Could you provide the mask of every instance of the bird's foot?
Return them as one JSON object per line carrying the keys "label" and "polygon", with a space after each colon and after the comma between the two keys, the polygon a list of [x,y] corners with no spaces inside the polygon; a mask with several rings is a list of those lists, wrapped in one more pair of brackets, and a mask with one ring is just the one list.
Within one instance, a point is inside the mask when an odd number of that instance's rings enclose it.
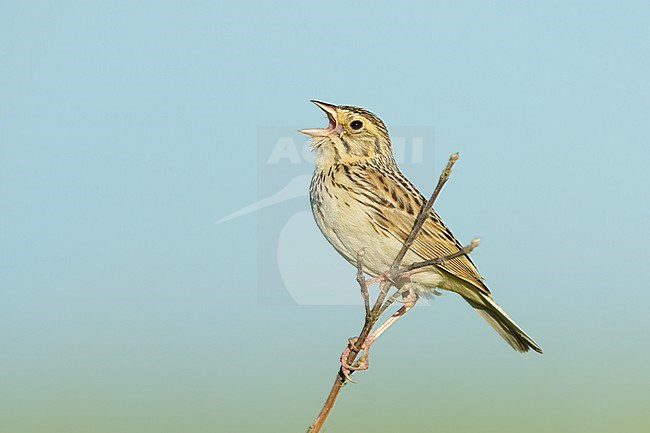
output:
{"label": "bird's foot", "polygon": [[[358,336],[348,339],[348,345],[341,355],[340,359],[341,365],[341,371],[346,380],[352,383],[357,383],[351,379],[350,374],[354,371],[367,370],[369,366],[368,357],[370,346],[374,340],[371,337],[367,338],[363,345],[359,349],[355,346],[358,340]],[[354,347],[359,353],[363,352],[360,358],[352,365],[348,364],[347,358]]]}

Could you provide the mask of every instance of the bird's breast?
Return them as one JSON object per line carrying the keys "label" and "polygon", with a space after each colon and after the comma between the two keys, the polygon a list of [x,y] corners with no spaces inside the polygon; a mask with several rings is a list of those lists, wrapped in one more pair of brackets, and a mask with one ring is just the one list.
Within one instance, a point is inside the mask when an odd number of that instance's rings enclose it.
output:
{"label": "bird's breast", "polygon": [[397,239],[383,231],[373,216],[372,211],[363,201],[356,186],[332,175],[322,175],[315,173],[310,191],[312,212],[319,228],[331,245],[347,260],[356,266],[358,251],[365,249],[364,268],[372,275],[376,275],[387,270],[390,266],[401,245]]}

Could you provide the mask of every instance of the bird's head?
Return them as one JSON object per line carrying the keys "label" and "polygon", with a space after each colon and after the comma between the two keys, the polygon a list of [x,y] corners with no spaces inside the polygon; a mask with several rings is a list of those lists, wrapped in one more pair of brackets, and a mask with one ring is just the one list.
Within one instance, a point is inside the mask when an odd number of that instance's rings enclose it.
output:
{"label": "bird's head", "polygon": [[351,106],[338,106],[323,102],[311,100],[326,113],[329,123],[326,128],[299,129],[299,132],[312,136],[311,145],[316,151],[316,165],[331,165],[337,163],[353,163],[363,159],[378,157],[388,158],[392,160],[392,154],[388,132],[383,122],[377,116],[363,108]]}

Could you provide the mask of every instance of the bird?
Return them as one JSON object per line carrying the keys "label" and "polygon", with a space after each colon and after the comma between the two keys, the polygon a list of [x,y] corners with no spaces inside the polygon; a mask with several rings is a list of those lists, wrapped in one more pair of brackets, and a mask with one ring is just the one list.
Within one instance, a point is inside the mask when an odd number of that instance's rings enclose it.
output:
{"label": "bird", "polygon": [[[315,100],[310,100],[327,114],[328,124],[325,128],[302,129],[298,131],[311,137],[309,146],[314,152],[314,170],[310,185],[310,204],[315,221],[322,234],[337,252],[352,265],[357,266],[358,253],[363,250],[363,270],[372,277],[379,278],[389,269],[413,226],[418,213],[426,201],[423,195],[400,171],[394,158],[388,129],[380,118],[365,108],[347,105],[337,105]],[[405,285],[412,304],[420,296],[430,297],[440,290],[457,293],[478,312],[510,346],[519,352],[535,351],[542,354],[540,346],[519,327],[495,301],[483,278],[468,255],[463,253],[457,257],[413,271]],[[432,210],[402,262],[404,266],[423,261],[451,255],[460,251],[463,247],[437,213]]]}

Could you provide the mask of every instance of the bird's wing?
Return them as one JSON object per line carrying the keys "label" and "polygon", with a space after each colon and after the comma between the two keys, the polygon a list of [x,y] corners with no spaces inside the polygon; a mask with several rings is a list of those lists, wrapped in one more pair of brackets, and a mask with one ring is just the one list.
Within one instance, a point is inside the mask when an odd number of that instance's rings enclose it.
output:
{"label": "bird's wing", "polygon": [[[380,205],[374,210],[383,214],[377,221],[383,222],[387,233],[394,235],[401,243],[407,238],[413,226],[416,216],[425,202],[424,198],[414,186],[397,170],[370,170],[366,169],[354,172],[357,182],[366,184],[363,191],[368,199],[368,194],[372,194],[376,203]],[[432,211],[410,249],[423,260],[427,260],[445,256],[461,251],[462,246],[450,230],[442,221],[435,211]],[[476,267],[467,255],[463,255],[435,266],[467,282],[486,295],[491,294]]]}
{"label": "bird's wing", "polygon": [[[411,249],[419,255],[426,259],[440,257],[455,253],[462,249],[462,246],[450,230],[442,221],[435,211],[432,211],[430,217],[425,223],[422,230],[418,235]],[[448,260],[437,266],[461,279],[470,283],[486,295],[491,293],[485,284],[475,265],[467,255],[463,255],[456,258]]]}

